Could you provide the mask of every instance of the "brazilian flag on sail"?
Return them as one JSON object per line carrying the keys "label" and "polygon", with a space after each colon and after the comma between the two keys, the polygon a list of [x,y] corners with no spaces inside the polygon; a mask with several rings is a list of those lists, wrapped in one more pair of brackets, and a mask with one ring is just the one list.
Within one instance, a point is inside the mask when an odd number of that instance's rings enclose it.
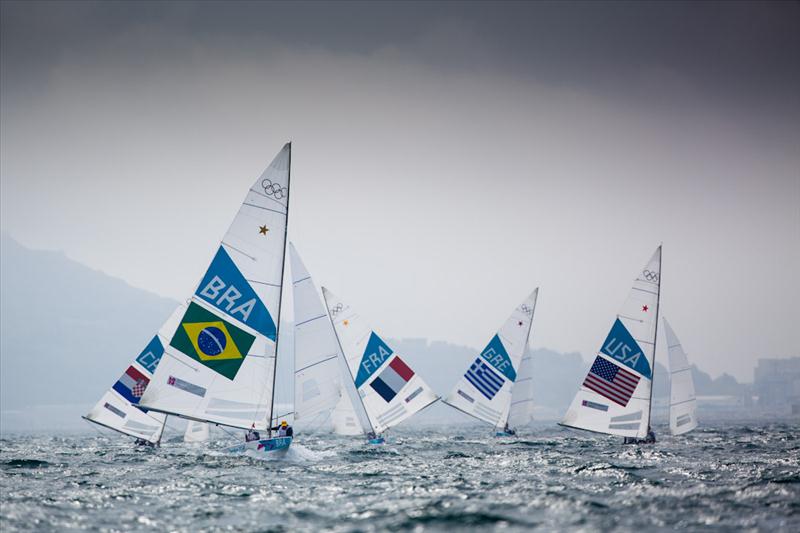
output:
{"label": "brazilian flag on sail", "polygon": [[200,363],[231,380],[235,377],[255,339],[255,337],[200,306],[191,302],[176,332],[171,341],[170,345]]}

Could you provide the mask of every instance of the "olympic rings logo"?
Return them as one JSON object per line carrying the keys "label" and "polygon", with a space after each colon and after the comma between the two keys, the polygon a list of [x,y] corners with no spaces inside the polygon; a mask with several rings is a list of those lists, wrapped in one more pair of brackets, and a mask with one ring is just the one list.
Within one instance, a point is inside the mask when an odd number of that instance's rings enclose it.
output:
{"label": "olympic rings logo", "polygon": [[532,309],[528,306],[525,304],[524,303],[521,307],[521,309],[526,315],[530,315],[532,313]]}
{"label": "olympic rings logo", "polygon": [[268,196],[271,196],[278,200],[285,198],[288,194],[288,189],[285,187],[281,187],[280,184],[274,183],[270,180],[265,178],[261,184],[264,191]]}
{"label": "olympic rings logo", "polygon": [[651,282],[655,282],[659,281],[659,273],[648,270],[644,270],[643,275],[646,280]]}
{"label": "olympic rings logo", "polygon": [[340,303],[330,309],[331,316],[335,316],[340,312],[343,310],[343,305]]}

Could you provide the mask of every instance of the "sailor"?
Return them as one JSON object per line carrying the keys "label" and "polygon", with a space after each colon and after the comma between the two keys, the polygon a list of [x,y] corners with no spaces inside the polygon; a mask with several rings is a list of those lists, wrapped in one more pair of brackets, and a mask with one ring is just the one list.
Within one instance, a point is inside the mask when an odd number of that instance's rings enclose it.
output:
{"label": "sailor", "polygon": [[246,434],[245,438],[246,442],[256,441],[260,440],[260,435],[255,429],[255,427],[254,422]]}
{"label": "sailor", "polygon": [[503,432],[507,434],[512,436],[516,435],[516,434],[515,430],[511,429],[508,425],[508,423],[506,423],[504,427]]}
{"label": "sailor", "polygon": [[281,425],[271,428],[272,431],[277,431],[277,437],[293,437],[293,430],[291,426],[290,427],[284,419],[280,424]]}
{"label": "sailor", "polygon": [[654,432],[650,426],[648,426],[648,431],[646,436],[643,440],[635,437],[624,437],[623,444],[634,444],[638,445],[643,444],[654,444],[656,441],[656,437]]}

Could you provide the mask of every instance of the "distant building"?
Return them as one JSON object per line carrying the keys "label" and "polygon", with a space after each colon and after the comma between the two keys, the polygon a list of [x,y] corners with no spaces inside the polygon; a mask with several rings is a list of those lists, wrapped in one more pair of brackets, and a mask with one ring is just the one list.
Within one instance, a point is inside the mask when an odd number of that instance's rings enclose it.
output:
{"label": "distant building", "polygon": [[754,374],[754,392],[758,397],[758,407],[773,408],[791,408],[796,411],[800,405],[800,356],[782,359],[759,359]]}

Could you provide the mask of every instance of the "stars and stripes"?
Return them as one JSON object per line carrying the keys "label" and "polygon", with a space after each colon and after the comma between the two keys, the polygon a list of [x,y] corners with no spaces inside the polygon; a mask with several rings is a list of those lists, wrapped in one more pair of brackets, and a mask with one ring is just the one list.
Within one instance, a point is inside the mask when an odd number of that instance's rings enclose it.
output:
{"label": "stars and stripes", "polygon": [[599,356],[597,356],[583,384],[583,386],[624,407],[626,406],[638,384],[640,377],[623,369],[611,362]]}
{"label": "stars and stripes", "polygon": [[477,358],[467,371],[464,376],[472,385],[488,399],[491,400],[502,387],[505,381],[503,377],[499,375],[494,371],[479,358]]}

